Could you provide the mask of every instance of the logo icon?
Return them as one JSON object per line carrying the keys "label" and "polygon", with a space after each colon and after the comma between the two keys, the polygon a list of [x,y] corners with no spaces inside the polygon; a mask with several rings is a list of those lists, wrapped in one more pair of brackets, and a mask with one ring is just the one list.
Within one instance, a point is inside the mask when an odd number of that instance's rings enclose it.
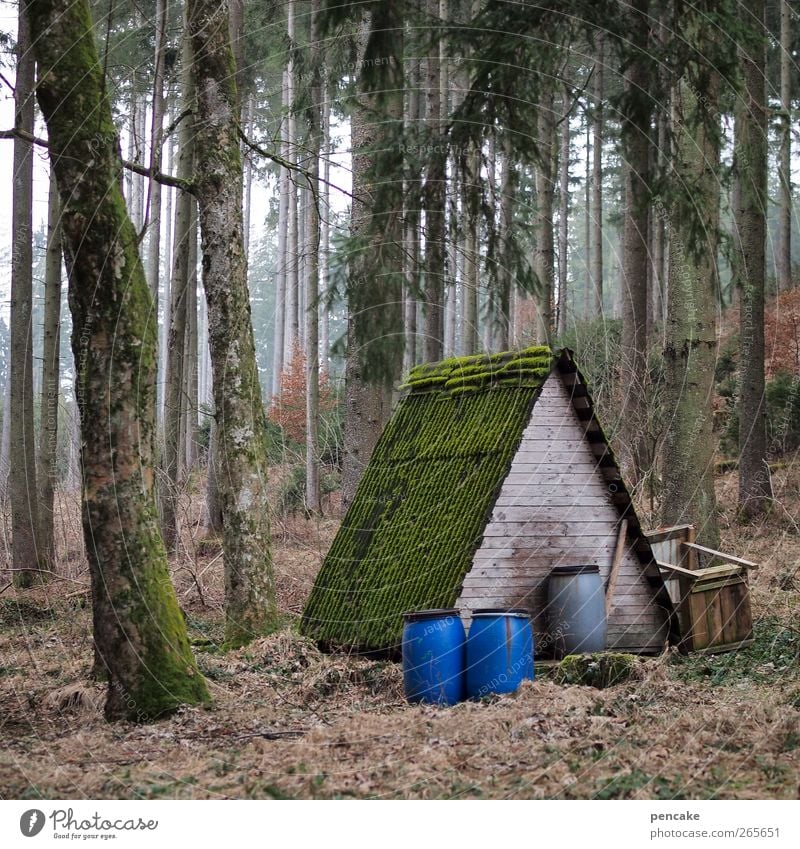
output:
{"label": "logo icon", "polygon": [[22,814],[20,821],[20,829],[22,834],[28,837],[33,837],[39,834],[42,830],[45,824],[45,815],[41,810],[35,809],[31,809]]}

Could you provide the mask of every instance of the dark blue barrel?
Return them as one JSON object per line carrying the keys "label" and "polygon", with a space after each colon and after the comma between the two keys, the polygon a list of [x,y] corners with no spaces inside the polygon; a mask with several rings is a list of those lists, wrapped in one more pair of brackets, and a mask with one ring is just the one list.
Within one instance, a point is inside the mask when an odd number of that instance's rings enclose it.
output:
{"label": "dark blue barrel", "polygon": [[524,610],[484,609],[474,611],[467,641],[467,663],[466,682],[468,698],[479,698],[491,693],[507,693],[516,691],[523,680],[534,678],[534,648],[533,635],[528,612]]}
{"label": "dark blue barrel", "polygon": [[558,566],[551,571],[548,584],[548,612],[549,632],[555,655],[559,659],[570,654],[597,652],[605,650],[607,628],[605,608],[605,592],[598,565]]}
{"label": "dark blue barrel", "polygon": [[464,700],[465,631],[457,609],[439,609],[406,613],[402,642],[402,652],[405,695],[409,702],[421,702],[451,705]]}

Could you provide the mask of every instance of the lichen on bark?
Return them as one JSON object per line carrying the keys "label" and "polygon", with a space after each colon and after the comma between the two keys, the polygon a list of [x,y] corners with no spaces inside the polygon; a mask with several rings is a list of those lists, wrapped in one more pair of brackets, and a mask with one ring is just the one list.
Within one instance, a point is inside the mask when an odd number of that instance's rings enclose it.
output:
{"label": "lichen on bark", "polygon": [[51,163],[55,170],[62,203],[62,221],[68,255],[70,308],[73,320],[72,344],[76,370],[76,393],[81,419],[83,491],[83,526],[92,583],[95,646],[107,672],[109,687],[105,710],[108,719],[151,720],[182,705],[207,702],[209,696],[190,649],[185,625],[169,575],[166,554],[159,530],[154,495],[156,329],[153,319],[153,301],[138,253],[136,234],[121,194],[121,157],[93,32],[88,0],[32,0],[27,6],[39,70],[37,95],[48,129]]}
{"label": "lichen on bark", "polygon": [[201,228],[203,282],[208,308],[208,323],[218,441],[215,457],[215,470],[222,511],[225,578],[225,637],[227,646],[238,646],[274,629],[279,624],[271,559],[267,490],[267,450],[266,423],[257,368],[248,293],[242,207],[242,164],[239,145],[238,101],[228,23],[228,3],[190,0],[188,7],[189,30],[194,54],[194,73],[199,116],[195,140],[196,180]]}

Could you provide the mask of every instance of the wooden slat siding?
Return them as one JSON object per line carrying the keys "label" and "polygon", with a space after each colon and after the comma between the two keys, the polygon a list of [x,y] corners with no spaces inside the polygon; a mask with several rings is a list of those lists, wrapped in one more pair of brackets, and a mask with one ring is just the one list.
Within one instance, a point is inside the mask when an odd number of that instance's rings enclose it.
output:
{"label": "wooden slat siding", "polygon": [[[596,423],[580,421],[560,377],[556,372],[545,383],[497,501],[456,604],[469,620],[471,611],[480,607],[525,606],[533,612],[534,631],[541,635],[547,633],[546,605],[547,577],[554,566],[597,562],[606,581],[616,544],[620,515],[606,476],[616,477],[618,470],[613,466],[604,471],[598,463],[607,452],[604,443],[591,444],[586,437],[587,426],[599,433]],[[623,554],[613,609],[609,620],[609,647],[636,651],[659,650],[665,637],[663,612],[653,602],[653,591],[642,572],[641,564],[630,543]]]}

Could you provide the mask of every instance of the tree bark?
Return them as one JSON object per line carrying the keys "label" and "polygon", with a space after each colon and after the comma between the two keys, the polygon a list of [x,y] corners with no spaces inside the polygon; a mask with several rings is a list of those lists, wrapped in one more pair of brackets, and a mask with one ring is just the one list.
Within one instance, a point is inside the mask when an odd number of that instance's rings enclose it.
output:
{"label": "tree bark", "polygon": [[735,163],[739,202],[734,210],[738,250],[734,256],[734,285],[740,293],[739,479],[739,506],[745,515],[752,517],[764,512],[773,496],[767,458],[767,447],[764,354],[764,304],[766,280],[766,238],[768,147],[768,126],[765,81],[766,59],[765,0],[756,0],[748,7],[759,29],[740,50],[745,90],[737,97],[735,120]]}
{"label": "tree bark", "polygon": [[161,229],[162,197],[161,184],[154,179],[153,175],[161,170],[163,135],[163,125],[166,108],[166,101],[164,93],[165,75],[165,55],[167,43],[167,31],[169,11],[169,0],[157,0],[155,19],[155,48],[151,131],[150,136],[150,162],[151,176],[148,183],[148,200],[146,210],[146,225],[149,229],[147,275],[156,306],[156,315],[158,307],[159,275],[161,255]]}
{"label": "tree bark", "polygon": [[27,6],[39,69],[37,95],[47,127],[62,205],[62,223],[67,251],[76,376],[76,395],[81,413],[84,531],[93,590],[95,644],[108,672],[109,687],[105,710],[108,719],[150,720],[181,705],[208,701],[208,694],[188,644],[185,624],[171,584],[157,518],[153,478],[155,434],[156,325],[152,320],[153,301],[137,250],[137,235],[127,214],[121,191],[122,165],[102,68],[95,46],[88,0],[32,0]]}
{"label": "tree bark", "polygon": [[[280,395],[281,379],[284,368],[284,355],[287,333],[287,307],[288,263],[287,242],[290,194],[290,177],[287,169],[279,166],[279,175],[278,179],[279,193],[277,262],[276,275],[276,303],[273,348],[273,371],[271,385],[271,395],[274,400]],[[287,130],[282,129],[281,155],[284,160],[288,160],[290,153],[287,136]],[[288,105],[288,69],[284,71],[282,101],[285,110]]]}
{"label": "tree bark", "polygon": [[45,298],[44,309],[40,414],[39,453],[37,480],[39,487],[39,540],[40,560],[46,568],[53,570],[55,565],[54,538],[54,490],[58,476],[57,460],[59,399],[60,395],[60,333],[62,238],[60,222],[60,204],[55,173],[51,167],[48,206],[48,219],[45,276]]}
{"label": "tree bark", "polygon": [[622,240],[622,345],[620,369],[622,440],[622,462],[630,483],[635,486],[644,472],[647,424],[647,321],[648,303],[647,282],[650,263],[648,247],[650,174],[650,149],[651,97],[647,90],[647,82],[655,72],[651,61],[644,51],[649,41],[649,0],[632,0],[630,24],[636,52],[629,62],[624,77],[626,104],[622,117],[621,140],[625,199]]}
{"label": "tree bark", "polygon": [[[421,242],[420,235],[420,208],[421,176],[416,156],[412,156],[406,164],[407,172],[404,195],[404,224],[405,228],[404,243],[404,271],[405,279],[404,302],[404,327],[405,341],[403,363],[403,370],[405,374],[417,363],[417,343],[418,339],[417,316],[419,303]],[[414,150],[420,138],[421,111],[423,107],[420,91],[422,70],[421,60],[411,57],[408,75],[409,81],[406,94],[406,109],[405,124],[406,144]]]}
{"label": "tree bark", "polygon": [[552,89],[542,95],[539,111],[538,126],[539,160],[536,167],[536,240],[535,263],[540,289],[537,299],[539,318],[539,333],[543,342],[551,344],[555,329],[554,300],[555,278],[555,254],[553,216],[555,193],[555,174],[556,124],[554,116],[554,99]]}
{"label": "tree bark", "polygon": [[322,184],[320,188],[320,200],[322,213],[320,243],[320,352],[321,368],[326,374],[329,370],[330,341],[328,295],[330,279],[330,220],[331,216],[330,195],[330,160],[332,153],[330,122],[330,106],[329,81],[326,74],[322,82]]}
{"label": "tree bark", "polygon": [[[701,92],[697,75],[685,70],[673,93],[674,130],[673,175],[670,206],[669,283],[666,330],[664,400],[669,422],[664,442],[662,524],[694,523],[702,543],[717,548],[719,539],[713,476],[715,440],[712,429],[713,419],[714,370],[717,352],[716,319],[716,260],[718,243],[719,163],[719,136],[706,122],[709,115],[716,115],[720,82],[718,73],[712,71],[704,80]],[[713,55],[708,42],[695,16],[684,35],[700,56]]]}
{"label": "tree bark", "polygon": [[196,130],[196,182],[202,238],[203,282],[206,294],[219,452],[215,459],[223,519],[223,545],[225,565],[225,632],[228,645],[242,644],[275,627],[277,618],[274,578],[270,552],[269,509],[267,497],[267,437],[250,315],[246,259],[243,248],[242,169],[238,130],[238,100],[235,80],[229,72],[234,62],[229,37],[227,4],[201,0],[189,0],[189,25],[192,41],[199,121]]}
{"label": "tree bark", "polygon": [[[425,334],[423,342],[423,361],[430,362],[442,360],[444,347],[445,236],[446,226],[446,158],[444,141],[441,135],[442,116],[440,38],[434,38],[427,59],[427,131],[430,140],[423,196],[423,207],[425,214]],[[428,14],[434,26],[440,26],[440,0],[427,0]]]}
{"label": "tree bark", "polygon": [[[463,224],[465,231],[464,243],[462,296],[463,300],[463,320],[461,326],[462,342],[461,351],[465,355],[478,353],[481,344],[479,320],[479,277],[480,249],[479,240],[480,218],[480,154],[475,145],[471,145],[466,155],[466,167],[462,182],[462,194]],[[508,269],[500,268],[502,276]]]}
{"label": "tree bark", "polygon": [[776,270],[778,291],[786,291],[792,286],[791,235],[792,189],[791,184],[791,133],[792,129],[791,112],[792,101],[791,97],[792,57],[791,7],[788,0],[780,0],[780,83],[781,113],[780,145],[778,157],[779,196],[778,213],[778,237]]}
{"label": "tree bark", "polygon": [[319,427],[319,271],[320,226],[318,202],[319,190],[319,159],[321,144],[320,133],[322,89],[320,76],[321,49],[320,0],[312,0],[310,10],[310,51],[311,73],[309,127],[310,180],[314,188],[314,196],[308,198],[306,235],[308,248],[306,278],[306,417],[306,507],[310,512],[320,513],[319,461],[318,431]]}
{"label": "tree bark", "polygon": [[[298,188],[293,175],[287,172],[288,182],[288,195],[287,221],[285,322],[283,364],[285,369],[291,364],[295,347],[299,340],[299,318],[298,309],[299,299],[300,271],[298,211]],[[296,111],[296,72],[294,58],[294,52],[296,48],[296,0],[287,0],[287,33],[289,56],[287,68],[286,91],[288,111],[287,124],[287,149],[289,158],[296,158],[298,137]]]}
{"label": "tree bark", "polygon": [[198,227],[197,204],[193,197],[192,210],[192,225],[190,238],[189,271],[186,298],[186,334],[184,364],[184,420],[182,442],[184,449],[183,466],[185,479],[191,472],[195,465],[197,456],[198,406],[199,397],[198,378],[198,329],[197,306],[199,257],[198,252]]}
{"label": "tree bark", "polygon": [[558,237],[558,332],[562,335],[566,333],[568,324],[568,288],[569,214],[570,203],[569,184],[571,144],[570,125],[570,113],[571,101],[569,92],[565,91],[563,98],[564,106],[562,117],[559,168],[559,214]]}
{"label": "tree bark", "polygon": [[[351,504],[359,480],[391,411],[391,392],[402,365],[403,316],[402,311],[402,154],[397,143],[397,131],[403,119],[402,50],[402,24],[395,6],[387,4],[382,11],[382,27],[394,34],[388,72],[393,77],[386,92],[377,93],[369,88],[362,73],[358,77],[356,101],[350,114],[353,158],[353,198],[351,212],[351,236],[367,245],[351,258],[348,269],[348,339],[345,372],[344,454],[342,476],[342,502],[345,510]],[[358,44],[359,68],[373,25],[371,13],[365,12],[359,24]]]}
{"label": "tree bark", "polygon": [[[513,148],[510,135],[506,133],[503,142],[500,208],[501,246],[501,272],[498,291],[494,296],[497,307],[493,319],[495,325],[492,332],[495,339],[495,347],[501,351],[508,350],[512,345],[513,318],[511,314],[512,310],[513,293],[515,286],[513,261],[510,246],[513,237],[514,219],[514,205],[516,197],[517,181],[516,167],[513,156]],[[476,230],[473,243],[476,255],[479,251],[478,234]]]}
{"label": "tree bark", "polygon": [[595,67],[592,120],[592,155],[593,159],[591,183],[591,219],[590,262],[589,274],[593,295],[591,318],[601,317],[603,310],[603,168],[602,153],[603,139],[604,57],[603,43],[601,39],[598,44],[598,57]]}
{"label": "tree bark", "polygon": [[[39,513],[33,404],[32,262],[33,149],[31,143],[15,136],[13,148],[13,165],[11,278],[9,379],[10,391],[10,455],[13,459],[10,464],[9,486],[12,516],[12,559],[15,583],[21,587],[29,587],[43,575],[40,571],[46,564],[41,561],[38,547]],[[32,134],[34,127],[34,95],[35,60],[31,47],[31,34],[22,2],[19,7],[15,99],[15,126]]]}
{"label": "tree bark", "polygon": [[[184,391],[185,349],[189,279],[191,274],[191,243],[196,222],[193,209],[195,200],[189,192],[181,192],[177,198],[175,215],[173,261],[170,285],[170,300],[167,321],[169,326],[166,349],[162,354],[166,358],[164,400],[164,429],[163,480],[160,491],[162,530],[166,547],[170,552],[176,547],[179,536],[177,503],[184,465],[185,446],[181,440],[182,428],[186,404]],[[196,95],[192,70],[192,48],[184,9],[184,28],[181,50],[182,111],[191,110],[179,125],[179,145],[178,176],[182,179],[191,180],[194,172],[194,160]]]}

